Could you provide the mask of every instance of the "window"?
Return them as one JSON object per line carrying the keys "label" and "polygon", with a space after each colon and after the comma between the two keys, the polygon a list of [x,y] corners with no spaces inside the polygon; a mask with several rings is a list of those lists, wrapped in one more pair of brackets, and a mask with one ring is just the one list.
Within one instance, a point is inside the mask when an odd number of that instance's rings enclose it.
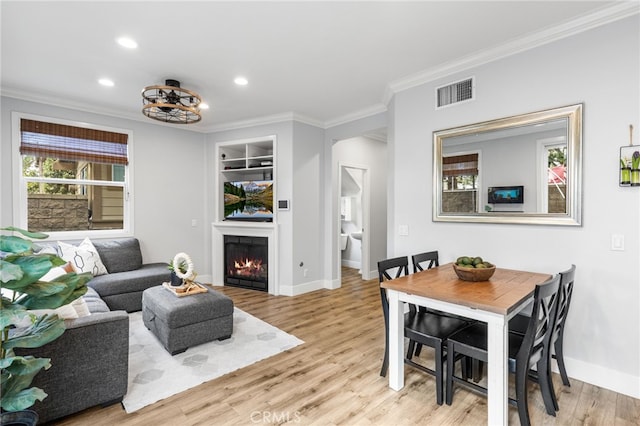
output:
{"label": "window", "polygon": [[458,155],[443,157],[443,188],[446,190],[474,190],[478,188],[478,153]]}
{"label": "window", "polygon": [[566,213],[566,201],[567,179],[566,173],[567,165],[567,145],[565,136],[561,136],[538,140],[538,162],[540,170],[539,175],[539,189],[538,210],[545,213]]}
{"label": "window", "polygon": [[479,152],[455,155],[443,156],[442,161],[443,212],[477,212],[479,200],[478,194],[479,182]]}
{"label": "window", "polygon": [[75,232],[79,235],[90,233],[131,233],[131,211],[128,200],[130,154],[129,154],[130,132],[89,126],[81,124],[14,113],[14,132],[16,151],[20,162],[17,168],[20,185],[16,221],[20,227],[35,231],[50,233],[65,232],[64,236],[74,237],[71,233]]}

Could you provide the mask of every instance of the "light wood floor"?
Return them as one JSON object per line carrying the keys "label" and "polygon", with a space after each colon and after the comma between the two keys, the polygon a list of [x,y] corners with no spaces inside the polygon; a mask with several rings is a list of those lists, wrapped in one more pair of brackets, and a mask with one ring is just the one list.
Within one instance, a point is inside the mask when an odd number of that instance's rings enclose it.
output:
{"label": "light wood floor", "polygon": [[[295,297],[273,296],[264,293],[228,287],[218,289],[231,297],[239,308],[302,339],[305,344],[169,398],[131,414],[126,414],[119,404],[104,408],[92,408],[56,423],[62,425],[240,425],[263,424],[346,425],[486,425],[486,399],[457,387],[452,406],[436,405],[434,378],[409,367],[405,367],[405,388],[399,392],[389,390],[387,379],[379,376],[384,347],[384,330],[377,281],[362,281],[354,270],[343,268],[343,288],[336,290],[322,290]],[[555,418],[546,414],[536,385],[531,385],[529,404],[533,425],[640,425],[640,400],[625,396],[575,380],[570,388],[563,387],[558,376],[553,375],[561,409]],[[510,424],[519,424],[515,407],[510,409]],[[426,363],[431,351],[423,350]]]}

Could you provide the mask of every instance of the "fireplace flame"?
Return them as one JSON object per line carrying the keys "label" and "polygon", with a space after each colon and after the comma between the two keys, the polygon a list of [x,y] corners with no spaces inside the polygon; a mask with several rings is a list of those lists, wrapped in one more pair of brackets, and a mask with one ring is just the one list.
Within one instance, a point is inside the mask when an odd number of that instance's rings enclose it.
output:
{"label": "fireplace flame", "polygon": [[246,259],[242,260],[234,260],[235,276],[252,276],[260,274],[263,270],[262,261],[261,259]]}

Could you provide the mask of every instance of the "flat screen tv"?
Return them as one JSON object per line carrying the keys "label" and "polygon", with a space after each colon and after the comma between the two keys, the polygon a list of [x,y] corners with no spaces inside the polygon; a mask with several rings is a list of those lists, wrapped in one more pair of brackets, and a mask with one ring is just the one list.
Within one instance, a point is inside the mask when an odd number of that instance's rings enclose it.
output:
{"label": "flat screen tv", "polygon": [[493,204],[522,204],[524,201],[523,193],[524,191],[524,186],[501,186],[497,187],[488,187],[488,203]]}
{"label": "flat screen tv", "polygon": [[254,180],[252,181],[236,181],[224,182],[224,220],[271,222],[273,221],[273,180]]}

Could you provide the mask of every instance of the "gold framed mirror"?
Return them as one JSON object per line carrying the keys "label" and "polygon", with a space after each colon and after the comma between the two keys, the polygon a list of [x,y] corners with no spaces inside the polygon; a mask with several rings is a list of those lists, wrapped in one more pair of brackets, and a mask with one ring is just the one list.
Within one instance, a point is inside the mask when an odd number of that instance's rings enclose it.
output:
{"label": "gold framed mirror", "polygon": [[577,226],[581,226],[582,170],[582,103],[563,107],[514,116],[433,132],[433,220],[443,222],[471,222]]}

